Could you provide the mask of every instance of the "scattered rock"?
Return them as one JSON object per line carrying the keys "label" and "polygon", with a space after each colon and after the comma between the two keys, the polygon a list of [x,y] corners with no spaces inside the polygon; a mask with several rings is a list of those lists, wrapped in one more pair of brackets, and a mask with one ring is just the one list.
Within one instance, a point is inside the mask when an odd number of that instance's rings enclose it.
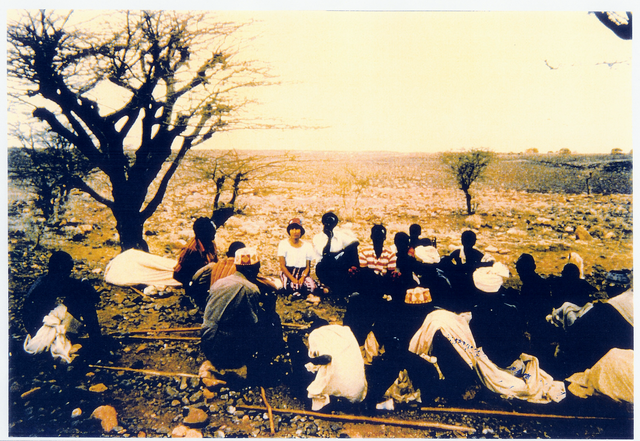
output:
{"label": "scattered rock", "polygon": [[101,393],[107,390],[109,388],[102,383],[98,383],[100,384],[92,385],[93,386],[89,387],[89,391],[94,392]]}
{"label": "scattered rock", "polygon": [[76,408],[72,411],[71,416],[72,418],[76,418],[82,415],[82,410],[80,408]]}
{"label": "scattered rock", "polygon": [[186,434],[189,429],[185,426],[184,425],[180,425],[176,427],[172,430],[171,436],[174,437],[185,437]]}
{"label": "scattered rock", "polygon": [[100,420],[103,431],[107,433],[113,430],[118,425],[117,418],[117,412],[112,406],[104,405],[97,408],[92,412],[91,417]]}
{"label": "scattered rock", "polygon": [[535,224],[539,225],[550,226],[551,226],[552,222],[552,219],[547,218],[543,217],[540,217],[536,218]]}
{"label": "scattered rock", "polygon": [[208,420],[208,414],[204,411],[198,408],[190,408],[187,416],[183,422],[186,426],[191,427],[205,427]]}
{"label": "scattered rock", "polygon": [[577,227],[575,231],[576,237],[579,240],[591,240],[592,238],[591,234],[588,232],[584,226],[581,225]]}

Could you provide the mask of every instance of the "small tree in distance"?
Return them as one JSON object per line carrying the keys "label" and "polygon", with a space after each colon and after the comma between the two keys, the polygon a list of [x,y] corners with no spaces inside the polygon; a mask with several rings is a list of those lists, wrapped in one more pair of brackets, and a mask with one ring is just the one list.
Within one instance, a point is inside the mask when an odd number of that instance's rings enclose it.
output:
{"label": "small tree in distance", "polygon": [[467,212],[470,216],[474,212],[471,205],[472,197],[469,190],[471,186],[483,173],[493,158],[493,152],[483,149],[470,149],[470,150],[459,152],[446,152],[442,154],[441,159],[443,163],[452,174],[457,183],[458,187],[465,193]]}

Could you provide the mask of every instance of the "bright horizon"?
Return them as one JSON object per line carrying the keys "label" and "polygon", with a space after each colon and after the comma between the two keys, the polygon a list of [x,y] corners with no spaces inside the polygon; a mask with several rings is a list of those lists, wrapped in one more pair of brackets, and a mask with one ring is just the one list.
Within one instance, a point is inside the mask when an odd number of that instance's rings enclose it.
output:
{"label": "bright horizon", "polygon": [[249,129],[218,133],[198,148],[216,149],[310,151],[437,152],[482,147],[498,153],[520,153],[532,148],[544,153],[567,149],[580,154],[610,153],[616,147],[627,153],[632,149],[632,42],[620,39],[589,12],[533,11],[529,12],[359,11],[218,11],[214,12],[221,20],[237,22],[254,21],[239,33],[240,57],[268,64],[279,85],[249,88],[245,95],[261,103],[247,109],[246,118],[293,126],[322,127],[314,129]]}

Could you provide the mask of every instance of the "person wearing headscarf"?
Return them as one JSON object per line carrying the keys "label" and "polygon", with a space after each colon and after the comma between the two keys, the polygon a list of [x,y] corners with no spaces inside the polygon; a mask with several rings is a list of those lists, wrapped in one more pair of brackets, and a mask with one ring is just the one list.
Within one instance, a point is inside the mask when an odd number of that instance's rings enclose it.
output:
{"label": "person wearing headscarf", "polygon": [[486,355],[499,367],[506,368],[527,348],[528,342],[525,335],[526,329],[525,322],[521,312],[516,305],[516,298],[514,290],[503,287],[504,280],[509,277],[510,273],[507,267],[502,263],[494,262],[492,266],[479,268],[475,270],[472,276],[475,288],[474,303],[470,310],[472,316],[469,326],[476,342],[477,347],[482,347]]}

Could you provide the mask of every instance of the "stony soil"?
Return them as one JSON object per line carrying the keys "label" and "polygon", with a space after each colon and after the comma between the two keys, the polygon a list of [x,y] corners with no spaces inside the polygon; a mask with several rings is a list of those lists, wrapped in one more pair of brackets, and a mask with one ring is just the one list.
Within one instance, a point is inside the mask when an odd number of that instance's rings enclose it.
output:
{"label": "stony soil", "polygon": [[[208,420],[195,428],[206,437],[270,437],[269,423],[265,411],[243,410],[244,405],[262,405],[259,387],[222,387],[213,398],[204,398],[202,384],[196,379],[138,373],[116,368],[143,369],[174,373],[196,374],[203,360],[196,340],[139,339],[126,334],[136,329],[198,327],[202,315],[177,289],[160,297],[148,297],[136,290],[108,285],[101,279],[106,263],[119,252],[114,222],[107,210],[82,194],[74,195],[63,227],[43,234],[36,248],[35,219],[22,189],[11,184],[9,206],[9,435],[14,436],[56,436],[169,437],[195,407],[204,410]],[[258,247],[262,257],[262,272],[268,275],[277,274],[276,247],[290,218],[301,217],[309,239],[320,230],[320,216],[329,209],[338,212],[342,227],[351,228],[363,243],[368,241],[368,231],[373,222],[384,222],[391,238],[414,222],[422,224],[424,236],[436,237],[441,255],[458,246],[461,230],[471,228],[478,233],[478,247],[490,253],[512,270],[511,286],[519,286],[513,263],[523,251],[535,255],[540,274],[559,274],[571,250],[583,256],[588,280],[599,287],[606,270],[632,268],[632,202],[630,176],[601,176],[598,189],[606,194],[585,195],[582,175],[555,168],[543,168],[520,157],[503,157],[489,168],[486,180],[475,185],[476,215],[470,218],[465,214],[463,193],[455,189],[435,158],[426,155],[313,153],[300,155],[293,171],[245,187],[240,199],[242,213],[231,218],[218,232],[216,242],[222,251],[235,239]],[[275,414],[277,437],[367,437],[632,438],[633,410],[602,399],[580,400],[572,396],[557,405],[535,406],[525,403],[505,401],[482,390],[472,390],[460,397],[440,397],[434,402],[402,406],[390,413],[377,413],[372,416],[417,421],[434,421],[472,427],[475,434],[327,420],[290,413]],[[83,353],[70,365],[52,361],[50,355],[27,356],[21,348],[24,338],[19,313],[23,296],[34,279],[43,273],[52,249],[64,249],[76,258],[75,276],[89,278],[102,295],[98,311],[103,333],[113,335],[114,345],[100,360]],[[151,253],[174,258],[192,234],[191,225],[195,217],[210,215],[214,191],[212,183],[203,178],[203,165],[214,152],[194,152],[191,158],[180,168],[159,211],[144,225]],[[280,296],[276,305],[287,335],[302,332],[311,311],[330,322],[341,323],[345,303],[326,299],[316,307]],[[284,378],[264,387],[271,406],[281,409],[309,409],[306,401],[293,396],[286,383],[287,360],[285,355],[280,361]],[[425,407],[489,409],[587,417],[583,419],[498,416],[420,410]],[[112,405],[117,411],[117,425],[107,433],[90,414],[100,405]],[[363,410],[338,402],[333,413],[361,414]],[[368,180],[360,189],[348,177],[350,172]],[[576,239],[578,226],[589,231],[591,238]],[[107,387],[99,393],[94,386],[102,384]],[[171,335],[193,337],[193,332]]]}

